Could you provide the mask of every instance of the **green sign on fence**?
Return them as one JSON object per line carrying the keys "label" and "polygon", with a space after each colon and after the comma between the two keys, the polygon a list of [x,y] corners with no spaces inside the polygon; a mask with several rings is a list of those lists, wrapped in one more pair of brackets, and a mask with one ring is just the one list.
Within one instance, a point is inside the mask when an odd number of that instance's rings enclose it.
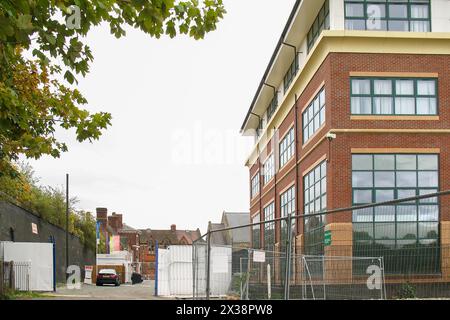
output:
{"label": "green sign on fence", "polygon": [[330,246],[332,241],[331,238],[331,232],[332,231],[329,230],[325,231],[324,236],[324,245],[326,246]]}

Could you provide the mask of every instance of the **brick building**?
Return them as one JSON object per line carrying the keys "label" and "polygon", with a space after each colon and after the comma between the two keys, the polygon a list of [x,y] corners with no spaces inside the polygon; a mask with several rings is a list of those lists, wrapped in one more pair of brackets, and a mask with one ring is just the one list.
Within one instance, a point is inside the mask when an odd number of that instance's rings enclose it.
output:
{"label": "brick building", "polygon": [[[447,107],[450,101],[450,2],[445,0],[370,1],[363,0],[305,0],[296,2],[246,116],[241,129],[243,135],[255,137],[255,144],[246,162],[250,175],[250,216],[254,223],[293,214],[306,214],[294,223],[296,249],[307,254],[353,256],[362,244],[370,248],[385,247],[394,251],[413,246],[439,254],[441,263],[439,270],[426,271],[450,280],[450,250],[439,249],[450,245],[450,222],[449,197],[388,208],[381,213],[373,209],[325,216],[318,215],[308,218],[308,214],[339,208],[403,198],[450,189],[450,111]],[[253,229],[252,246],[278,251],[287,231],[284,223],[270,223]],[[324,231],[331,232],[331,245],[324,246]]]}
{"label": "brick building", "polygon": [[192,245],[194,241],[200,238],[201,234],[199,229],[195,230],[181,230],[177,229],[176,225],[172,224],[169,230],[161,230],[145,229],[139,230],[139,260],[141,263],[143,278],[150,279],[154,279],[156,255],[156,247],[158,244],[158,248],[165,249],[171,245]]}
{"label": "brick building", "polygon": [[139,254],[138,250],[139,240],[140,231],[133,228],[123,223],[123,215],[114,212],[108,216],[108,212],[107,208],[97,208],[96,211],[97,221],[99,224],[99,232],[105,240],[105,252],[111,253],[114,250],[109,246],[111,246],[110,241],[111,237],[119,237],[120,241],[120,251],[127,251],[133,253],[133,262],[139,262]]}

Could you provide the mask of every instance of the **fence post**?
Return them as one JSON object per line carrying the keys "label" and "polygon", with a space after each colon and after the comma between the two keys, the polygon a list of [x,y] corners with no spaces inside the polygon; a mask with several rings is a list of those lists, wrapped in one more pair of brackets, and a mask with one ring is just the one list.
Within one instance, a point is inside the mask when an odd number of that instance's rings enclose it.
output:
{"label": "fence post", "polygon": [[193,281],[193,294],[192,299],[195,300],[196,298],[195,291],[196,293],[196,269],[195,271],[196,265],[196,251],[195,253],[196,246],[196,241],[194,241],[192,247],[192,263]]}
{"label": "fence post", "polygon": [[4,292],[4,265],[3,261],[0,261],[0,294],[1,296]]}
{"label": "fence post", "polygon": [[286,256],[285,271],[285,281],[284,296],[285,300],[289,300],[290,288],[290,270],[291,260],[292,232],[291,228],[292,229],[291,225],[292,225],[291,213],[289,213],[286,218],[287,232]]}
{"label": "fence post", "polygon": [[211,256],[211,231],[208,231],[207,236],[207,256],[206,275],[206,299],[209,300],[210,298],[210,276]]}
{"label": "fence post", "polygon": [[155,281],[154,296],[158,296],[158,288],[159,274],[158,270],[159,266],[159,244],[158,240],[156,240],[155,247],[155,266],[154,277]]}
{"label": "fence post", "polygon": [[249,249],[247,249],[248,253],[247,264],[246,281],[246,300],[249,300],[249,288],[250,276],[250,272],[251,254],[251,250]]}
{"label": "fence post", "polygon": [[9,286],[11,290],[15,290],[15,280],[14,267],[14,263],[12,260],[10,263],[10,275],[9,279],[10,281]]}

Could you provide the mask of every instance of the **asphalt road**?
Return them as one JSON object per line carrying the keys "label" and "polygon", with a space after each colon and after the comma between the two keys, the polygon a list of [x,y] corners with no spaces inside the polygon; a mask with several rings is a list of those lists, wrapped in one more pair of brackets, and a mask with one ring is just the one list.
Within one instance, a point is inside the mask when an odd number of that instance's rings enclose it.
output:
{"label": "asphalt road", "polygon": [[147,280],[140,284],[130,285],[132,284],[123,284],[118,287],[106,285],[98,287],[94,285],[90,285],[82,284],[81,289],[69,289],[65,287],[58,287],[56,292],[48,293],[49,299],[58,300],[153,300],[157,299],[160,300],[160,298],[154,296],[154,281]]}

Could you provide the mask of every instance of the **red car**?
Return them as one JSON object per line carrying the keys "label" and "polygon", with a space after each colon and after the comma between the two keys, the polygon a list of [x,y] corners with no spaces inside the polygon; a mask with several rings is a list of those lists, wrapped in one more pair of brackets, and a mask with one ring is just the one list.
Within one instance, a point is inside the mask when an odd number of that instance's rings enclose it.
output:
{"label": "red car", "polygon": [[120,286],[120,278],[116,271],[113,269],[103,269],[101,270],[100,270],[97,276],[96,283],[97,286],[102,286],[105,284],[113,284],[116,286]]}

